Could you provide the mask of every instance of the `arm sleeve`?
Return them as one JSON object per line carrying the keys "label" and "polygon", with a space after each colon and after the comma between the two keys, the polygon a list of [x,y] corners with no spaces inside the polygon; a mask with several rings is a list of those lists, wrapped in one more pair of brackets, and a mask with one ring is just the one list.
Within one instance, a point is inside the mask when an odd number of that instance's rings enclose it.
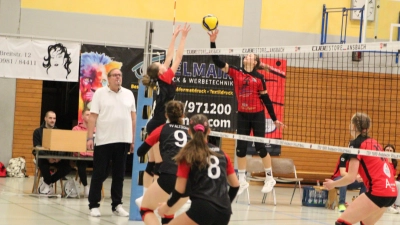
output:
{"label": "arm sleeve", "polygon": [[92,98],[92,101],[90,103],[90,112],[92,113],[99,114],[100,112],[100,99],[98,98],[100,98],[99,94],[100,96],[100,91],[102,90],[98,89],[94,94]]}
{"label": "arm sleeve", "polygon": [[159,76],[158,78],[168,84],[171,84],[173,79],[175,75],[173,71],[171,71],[173,70],[169,68],[166,72]]}
{"label": "arm sleeve", "polygon": [[233,165],[229,156],[225,153],[223,154],[225,155],[227,162],[227,169],[226,167],[227,175],[229,175],[235,173],[235,171]]}
{"label": "arm sleeve", "polygon": [[190,166],[185,162],[178,164],[177,177],[182,177],[188,179],[190,170]]}
{"label": "arm sleeve", "polygon": [[[212,55],[212,59],[215,65],[219,68],[224,68],[226,66],[226,62],[224,62],[220,60],[218,55]],[[210,42],[210,48],[216,48],[216,46],[215,42]]]}
{"label": "arm sleeve", "polygon": [[162,125],[158,127],[154,130],[151,133],[137,150],[137,155],[140,156],[144,156],[150,149],[153,145],[159,141],[160,136],[162,129],[163,128],[165,124]]}
{"label": "arm sleeve", "polygon": [[273,104],[267,92],[266,94],[262,94],[260,97],[262,100],[271,118],[274,122],[277,120],[273,106]]}
{"label": "arm sleeve", "polygon": [[137,151],[137,155],[140,157],[144,156],[150,149],[153,146],[151,146],[145,142],[143,142],[140,147],[139,147]]}
{"label": "arm sleeve", "polygon": [[342,154],[340,157],[339,168],[342,167],[342,168],[347,166],[346,165],[346,164],[349,159],[348,155],[346,154]]}
{"label": "arm sleeve", "polygon": [[42,144],[42,142],[40,132],[40,128],[36,129],[33,133],[33,145],[34,147],[39,146],[43,145]]}

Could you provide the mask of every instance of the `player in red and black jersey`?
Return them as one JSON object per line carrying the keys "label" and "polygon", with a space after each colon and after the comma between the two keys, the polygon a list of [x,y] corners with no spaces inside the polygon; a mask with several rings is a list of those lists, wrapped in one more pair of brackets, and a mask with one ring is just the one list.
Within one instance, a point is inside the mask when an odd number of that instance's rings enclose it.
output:
{"label": "player in red and black jersey", "polygon": [[[338,208],[339,212],[342,212],[346,210],[346,205],[345,207],[346,199],[346,195],[347,189],[360,189],[359,194],[360,195],[366,192],[366,188],[363,182],[361,177],[357,174],[356,180],[352,183],[346,186],[343,186],[339,188],[339,203]],[[339,158],[336,166],[335,169],[334,173],[331,178],[332,180],[336,180],[340,179],[346,175],[348,171],[349,160],[349,155],[347,154],[342,154]]]}
{"label": "player in red and black jersey", "polygon": [[[349,155],[350,159],[348,173],[340,179],[335,181],[328,179],[323,184],[328,190],[350,184],[356,179],[357,174],[360,174],[367,189],[367,192],[361,195],[353,202],[349,206],[336,222],[335,225],[345,225],[352,224],[359,222],[366,224],[375,224],[381,217],[388,207],[392,205],[395,201],[397,196],[397,190],[394,178],[390,169],[388,159],[376,157],[360,155]],[[383,151],[381,145],[375,140],[367,136],[371,121],[369,116],[363,113],[355,113],[351,119],[350,132],[355,139],[351,141],[349,147],[362,149],[359,151],[368,150]]]}
{"label": "player in red and black jersey", "polygon": [[[388,207],[388,212],[391,213],[397,214],[400,213],[400,175],[397,175],[396,182],[397,189],[398,191],[398,195],[395,203],[390,207]],[[395,178],[396,176],[397,170],[396,170],[398,162],[396,159],[390,158],[392,159],[388,159],[390,163],[390,166],[388,166],[392,169],[392,173]],[[395,152],[395,146],[391,144],[387,144],[384,148],[384,151],[387,152]]]}
{"label": "player in red and black jersey", "polygon": [[[221,61],[217,55],[213,55],[212,59],[215,65],[230,76],[233,80],[234,88],[238,105],[237,124],[238,124],[237,133],[244,135],[250,135],[252,129],[254,137],[265,137],[265,130],[266,126],[264,108],[266,108],[277,129],[283,128],[284,124],[277,120],[271,99],[268,94],[265,77],[261,74],[257,72],[257,69],[263,69],[274,73],[278,72],[274,70],[269,70],[267,65],[260,65],[260,60],[258,56],[254,54],[248,54],[243,60],[243,68],[238,68]],[[261,191],[264,193],[270,192],[276,183],[272,175],[271,158],[264,144],[255,142],[255,148],[262,160],[265,169],[266,177],[265,183]],[[246,161],[247,141],[238,140],[237,143],[236,153],[238,161],[238,171],[240,184],[239,195],[250,185],[246,180]],[[219,31],[217,30],[209,33],[211,45],[211,48],[216,48],[215,42]]]}
{"label": "player in red and black jersey", "polygon": [[[149,151],[152,146],[158,142],[160,143],[160,149],[158,153],[155,153],[162,156],[162,162],[158,170],[159,174],[157,181],[151,184],[145,194],[144,194],[140,209],[143,221],[147,224],[160,224],[153,212],[158,206],[159,202],[166,201],[168,198],[170,193],[174,190],[178,166],[173,159],[179,151],[186,143],[188,139],[188,128],[182,125],[183,124],[184,110],[184,104],[178,101],[169,101],[166,106],[166,114],[169,122],[158,127],[148,136],[143,144],[138,148],[137,153],[138,156],[144,156]],[[173,211],[170,216],[162,219],[162,224],[167,224],[173,217]],[[188,199],[187,197],[181,200],[182,204],[178,204],[174,209],[179,209]],[[155,148],[154,151],[158,151]]]}
{"label": "player in red and black jersey", "polygon": [[[173,80],[176,72],[181,62],[182,58],[187,35],[190,30],[190,25],[185,24],[183,28],[179,26],[176,28],[169,46],[165,60],[163,64],[156,62],[151,64],[147,69],[147,74],[143,75],[142,81],[143,85],[152,89],[157,88],[157,94],[155,98],[153,114],[146,125],[146,130],[147,134],[151,134],[153,130],[161,125],[166,123],[165,110],[165,104],[174,99],[176,90],[176,85]],[[154,172],[157,172],[160,165],[161,156],[155,154],[150,150],[148,154],[149,158],[148,163],[143,176],[144,193],[153,181]],[[176,53],[176,57],[170,68],[174,52],[175,39],[181,31],[182,34],[180,43]],[[141,197],[136,200],[136,204],[140,207]],[[158,144],[152,148],[159,149]]]}
{"label": "player in red and black jersey", "polygon": [[[239,187],[239,183],[232,164],[230,158],[217,147],[207,143],[207,138],[210,131],[207,117],[201,114],[198,114],[191,117],[189,123],[189,133],[192,138],[181,150],[175,157],[178,167],[175,189],[167,203],[162,203],[159,208],[158,211],[161,216],[165,215],[170,209],[175,207],[176,204],[184,195],[188,191],[192,203],[190,208],[187,212],[180,215],[169,223],[171,225],[178,224],[193,225],[191,224],[223,225],[228,224],[232,213],[231,207],[231,203],[236,196]],[[227,190],[228,182],[231,187]]]}

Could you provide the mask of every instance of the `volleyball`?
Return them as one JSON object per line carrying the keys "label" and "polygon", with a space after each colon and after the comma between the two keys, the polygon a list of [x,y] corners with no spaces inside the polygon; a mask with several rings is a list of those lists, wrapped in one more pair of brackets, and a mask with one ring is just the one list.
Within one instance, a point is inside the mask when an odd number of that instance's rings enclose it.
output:
{"label": "volleyball", "polygon": [[213,15],[210,14],[203,17],[202,25],[204,29],[208,31],[212,31],[216,29],[218,26],[218,18]]}

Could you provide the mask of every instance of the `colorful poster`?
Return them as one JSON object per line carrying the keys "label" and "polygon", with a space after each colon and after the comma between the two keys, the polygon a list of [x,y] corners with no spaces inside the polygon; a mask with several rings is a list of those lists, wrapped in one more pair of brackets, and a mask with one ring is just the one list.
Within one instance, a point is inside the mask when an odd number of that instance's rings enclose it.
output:
{"label": "colorful poster", "polygon": [[[90,108],[90,105],[94,92],[99,88],[107,85],[107,73],[111,70],[115,68],[121,69],[123,75],[122,80],[122,86],[132,90],[136,96],[138,85],[138,79],[134,73],[138,73],[133,68],[142,62],[144,50],[137,48],[118,47],[99,45],[82,45],[79,81],[80,82],[79,89],[79,104],[78,121],[81,121],[81,113],[84,108]],[[140,70],[142,68],[136,68]]]}
{"label": "colorful poster", "polygon": [[[265,76],[268,93],[273,104],[275,113],[278,120],[284,123],[284,99],[286,76],[286,70],[287,64],[286,60],[270,58],[260,58],[260,61],[269,66],[270,72],[258,71]],[[282,130],[277,130],[275,126],[268,113],[265,109],[266,124],[265,137],[270,138],[282,139]],[[272,155],[280,155],[281,151],[281,145],[276,145],[266,144],[267,151]],[[247,154],[256,154],[255,147],[253,141],[248,143]]]}
{"label": "colorful poster", "polygon": [[42,80],[73,82],[78,82],[80,43],[72,42],[60,42],[18,38],[12,38],[0,37],[0,77],[16,78]]}

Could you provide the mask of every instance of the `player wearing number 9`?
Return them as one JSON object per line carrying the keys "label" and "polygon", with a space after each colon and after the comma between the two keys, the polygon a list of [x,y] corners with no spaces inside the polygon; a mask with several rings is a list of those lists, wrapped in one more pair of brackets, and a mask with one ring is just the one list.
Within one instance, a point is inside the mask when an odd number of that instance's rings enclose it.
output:
{"label": "player wearing number 9", "polygon": [[[141,204],[140,211],[143,221],[147,224],[159,224],[159,222],[153,211],[157,208],[160,201],[165,201],[168,199],[169,195],[174,189],[176,179],[176,175],[178,167],[173,159],[182,147],[187,143],[188,137],[188,128],[182,125],[183,124],[184,110],[184,104],[178,101],[171,101],[166,104],[166,117],[168,118],[169,122],[158,127],[148,136],[143,144],[138,148],[137,153],[138,156],[144,156],[155,143],[160,142],[159,149],[153,149],[154,151],[158,151],[162,158],[162,162],[157,172],[159,173],[159,177],[156,182],[153,182],[145,193]],[[162,219],[162,224],[167,224],[172,219],[175,212],[188,200],[187,195],[184,194],[182,200],[173,208],[168,212],[166,217]]]}
{"label": "player wearing number 9", "polygon": [[[189,133],[192,139],[185,145],[175,157],[176,162],[178,165],[177,178],[174,191],[173,191],[169,200],[160,204],[158,212],[162,217],[172,208],[176,208],[176,203],[179,203],[181,198],[188,192],[192,203],[189,210],[171,221],[168,225],[181,224],[189,225],[196,224],[202,224],[223,225],[228,224],[232,213],[231,208],[231,203],[236,196],[239,186],[239,182],[237,178],[232,164],[229,157],[217,147],[206,142],[210,129],[207,116],[198,114],[191,117],[189,121]],[[228,189],[228,182],[231,187]]]}

